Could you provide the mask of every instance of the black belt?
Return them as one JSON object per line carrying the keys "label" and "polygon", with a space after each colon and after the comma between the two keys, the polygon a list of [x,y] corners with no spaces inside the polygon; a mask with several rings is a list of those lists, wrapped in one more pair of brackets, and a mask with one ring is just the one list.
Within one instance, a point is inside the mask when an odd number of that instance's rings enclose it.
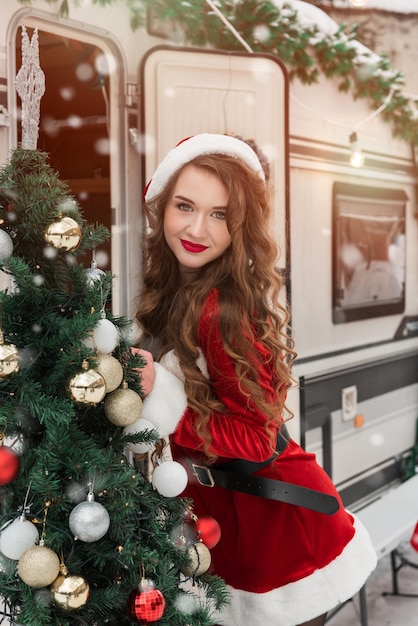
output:
{"label": "black belt", "polygon": [[338,500],[334,496],[308,488],[278,480],[250,475],[254,472],[270,464],[287,446],[290,439],[286,428],[283,424],[277,436],[277,447],[275,452],[266,462],[258,463],[239,459],[222,465],[205,466],[191,462],[193,473],[201,486],[211,487],[218,486],[228,489],[279,501],[298,506],[326,514],[331,515],[338,511],[340,507]]}

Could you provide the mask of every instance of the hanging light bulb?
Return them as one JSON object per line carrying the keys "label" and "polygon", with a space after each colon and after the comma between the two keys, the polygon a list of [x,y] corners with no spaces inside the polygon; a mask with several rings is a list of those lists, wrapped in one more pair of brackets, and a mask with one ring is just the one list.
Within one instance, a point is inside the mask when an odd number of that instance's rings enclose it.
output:
{"label": "hanging light bulb", "polygon": [[349,139],[350,141],[350,150],[351,148],[350,162],[353,167],[358,168],[362,167],[364,165],[365,159],[364,155],[361,150],[358,140],[356,132],[352,132]]}

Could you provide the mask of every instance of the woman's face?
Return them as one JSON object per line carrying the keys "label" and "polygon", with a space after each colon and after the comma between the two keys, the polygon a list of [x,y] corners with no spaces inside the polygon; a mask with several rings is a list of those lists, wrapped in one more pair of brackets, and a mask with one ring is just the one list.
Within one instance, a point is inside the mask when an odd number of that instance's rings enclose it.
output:
{"label": "woman's face", "polygon": [[228,192],[218,177],[204,169],[191,165],[187,165],[180,174],[165,208],[164,221],[164,234],[168,245],[177,259],[180,267],[185,272],[196,270],[221,256],[229,247],[231,240],[226,221],[226,208],[228,201]]}

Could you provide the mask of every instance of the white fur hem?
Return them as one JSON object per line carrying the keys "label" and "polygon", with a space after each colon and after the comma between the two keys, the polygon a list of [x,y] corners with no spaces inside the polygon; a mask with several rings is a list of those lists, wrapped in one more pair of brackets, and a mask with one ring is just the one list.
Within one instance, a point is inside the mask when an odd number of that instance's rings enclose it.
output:
{"label": "white fur hem", "polygon": [[184,384],[180,379],[160,365],[159,363],[155,363],[155,371],[156,375],[153,388],[150,394],[143,400],[142,417],[152,423],[155,428],[159,433],[160,437],[164,438],[173,433],[187,407],[187,398],[184,389]]}
{"label": "white fur hem", "polygon": [[355,518],[356,533],[341,555],[324,568],[303,579],[265,593],[254,593],[228,587],[231,601],[221,614],[216,615],[217,624],[225,626],[253,626],[258,623],[267,626],[294,626],[326,613],[341,603],[350,599],[360,590],[376,566],[377,557],[366,530],[359,520]]}

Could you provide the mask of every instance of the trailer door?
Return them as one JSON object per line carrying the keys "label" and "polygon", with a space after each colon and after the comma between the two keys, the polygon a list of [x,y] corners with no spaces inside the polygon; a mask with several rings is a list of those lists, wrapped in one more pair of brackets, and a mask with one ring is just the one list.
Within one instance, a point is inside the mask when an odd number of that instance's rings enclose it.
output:
{"label": "trailer door", "polygon": [[143,61],[140,71],[141,97],[140,115],[141,141],[141,150],[143,157],[143,181],[148,181],[163,156],[183,138],[200,133],[227,133],[253,140],[268,158],[271,171],[271,187],[274,203],[274,218],[272,226],[281,249],[280,268],[288,275],[288,247],[286,239],[286,226],[288,222],[288,83],[286,70],[278,58],[268,55],[161,46],[151,50]]}

